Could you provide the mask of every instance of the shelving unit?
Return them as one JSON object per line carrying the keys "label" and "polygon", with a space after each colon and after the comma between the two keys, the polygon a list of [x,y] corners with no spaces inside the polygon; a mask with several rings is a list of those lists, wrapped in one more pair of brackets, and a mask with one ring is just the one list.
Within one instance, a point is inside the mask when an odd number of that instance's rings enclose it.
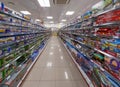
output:
{"label": "shelving unit", "polygon": [[119,26],[120,22],[119,15],[120,17],[120,7],[114,7],[109,10],[104,11],[97,14],[93,14],[87,18],[82,17],[81,21],[75,22],[70,25],[64,27],[60,29],[59,34],[60,37],[66,46],[66,47],[70,52],[73,57],[73,59],[82,70],[81,72],[84,72],[83,77],[89,79],[90,82],[87,81],[90,87],[94,86],[95,87],[120,87],[120,45],[120,30]]}
{"label": "shelving unit", "polygon": [[51,32],[41,25],[40,25],[33,23],[29,17],[14,11],[6,7],[5,7],[0,10],[0,87],[15,87],[19,86],[19,85],[25,77],[29,71],[32,67],[36,60],[37,60],[38,56],[44,48],[45,45],[51,34]]}
{"label": "shelving unit", "polygon": [[66,44],[63,43],[64,46],[69,54],[76,65],[80,71],[83,77],[86,81],[89,86],[90,87],[94,87],[94,86],[91,81],[82,69],[76,61],[71,54],[71,53],[68,49]]}

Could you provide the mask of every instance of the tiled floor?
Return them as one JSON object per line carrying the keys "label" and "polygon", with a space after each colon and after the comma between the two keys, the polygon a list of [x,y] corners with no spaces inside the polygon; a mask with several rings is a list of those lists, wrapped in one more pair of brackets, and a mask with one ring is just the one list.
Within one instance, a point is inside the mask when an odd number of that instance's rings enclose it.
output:
{"label": "tiled floor", "polygon": [[60,42],[58,38],[54,36],[49,40],[49,41],[47,46],[42,54],[39,58],[38,60],[31,71],[27,77],[25,81],[22,85],[22,87],[88,87],[88,86],[82,77],[80,73],[77,68],[73,62],[71,58],[64,47]]}

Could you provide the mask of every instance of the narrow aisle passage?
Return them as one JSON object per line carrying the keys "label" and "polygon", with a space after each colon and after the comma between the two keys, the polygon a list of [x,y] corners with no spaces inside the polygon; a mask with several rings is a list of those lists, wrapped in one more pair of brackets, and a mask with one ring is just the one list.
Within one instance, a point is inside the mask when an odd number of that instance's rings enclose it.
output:
{"label": "narrow aisle passage", "polygon": [[88,87],[88,86],[85,81],[82,77],[80,73],[70,57],[66,50],[60,42],[58,38],[54,36],[52,36],[48,43],[47,47],[45,49],[39,58],[36,63],[33,67],[31,71],[27,77],[25,81],[22,85],[21,87]]}

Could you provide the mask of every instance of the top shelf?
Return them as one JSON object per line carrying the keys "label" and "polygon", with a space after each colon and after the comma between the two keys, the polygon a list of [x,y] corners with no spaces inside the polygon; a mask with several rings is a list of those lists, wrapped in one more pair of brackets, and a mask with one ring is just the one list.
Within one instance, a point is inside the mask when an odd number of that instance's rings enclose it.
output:
{"label": "top shelf", "polygon": [[99,16],[108,12],[114,11],[115,10],[120,9],[120,6],[116,6],[118,7],[114,7],[108,10],[100,12],[93,17],[95,17]]}
{"label": "top shelf", "polygon": [[[76,22],[69,25],[63,28],[71,27],[69,26],[73,25],[74,25],[74,26],[78,24],[79,23],[81,23],[85,21],[89,20],[93,18],[93,19],[108,12],[109,12],[120,9],[120,6],[115,6],[117,7],[114,7],[108,10],[102,11],[96,14],[95,14],[92,16],[86,19],[84,19],[81,21]],[[112,24],[110,22],[110,25],[113,25],[116,23],[112,23]],[[109,25],[109,24],[108,22],[107,25]],[[103,26],[107,26],[105,25],[103,25]],[[102,26],[102,25],[101,25],[101,26]]]}
{"label": "top shelf", "polygon": [[[25,19],[23,16],[25,16],[26,15],[20,14],[19,12],[17,12],[5,6],[5,7],[11,11],[10,13],[3,10],[0,10],[0,14],[6,15],[6,16],[9,16],[9,17],[14,18],[23,21],[23,22],[28,22],[28,23],[31,23],[31,24],[40,27],[44,29],[45,27],[42,24],[37,24],[37,23],[32,22],[30,19]],[[13,13],[13,12],[15,12]],[[15,14],[14,14],[15,13]]]}
{"label": "top shelf", "polygon": [[13,14],[5,12],[0,10],[0,14],[2,14],[15,18],[25,22],[27,22],[40,27],[43,28],[44,28],[44,26],[37,24],[33,23],[29,20],[27,20],[23,18]]}
{"label": "top shelf", "polygon": [[27,20],[18,16],[12,14],[2,11],[0,11],[0,14],[2,14],[13,17],[17,19],[19,19],[23,21],[29,22],[31,22]]}

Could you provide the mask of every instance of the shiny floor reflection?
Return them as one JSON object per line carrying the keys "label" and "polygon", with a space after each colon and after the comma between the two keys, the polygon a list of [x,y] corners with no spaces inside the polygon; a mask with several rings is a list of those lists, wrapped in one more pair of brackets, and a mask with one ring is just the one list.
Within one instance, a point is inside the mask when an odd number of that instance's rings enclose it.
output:
{"label": "shiny floor reflection", "polygon": [[27,77],[25,81],[22,85],[22,87],[88,87],[88,86],[85,81],[82,77],[80,73],[69,55],[66,50],[60,42],[58,38],[54,36],[49,40],[49,41],[47,46],[42,54],[39,58],[38,60],[31,71]]}

